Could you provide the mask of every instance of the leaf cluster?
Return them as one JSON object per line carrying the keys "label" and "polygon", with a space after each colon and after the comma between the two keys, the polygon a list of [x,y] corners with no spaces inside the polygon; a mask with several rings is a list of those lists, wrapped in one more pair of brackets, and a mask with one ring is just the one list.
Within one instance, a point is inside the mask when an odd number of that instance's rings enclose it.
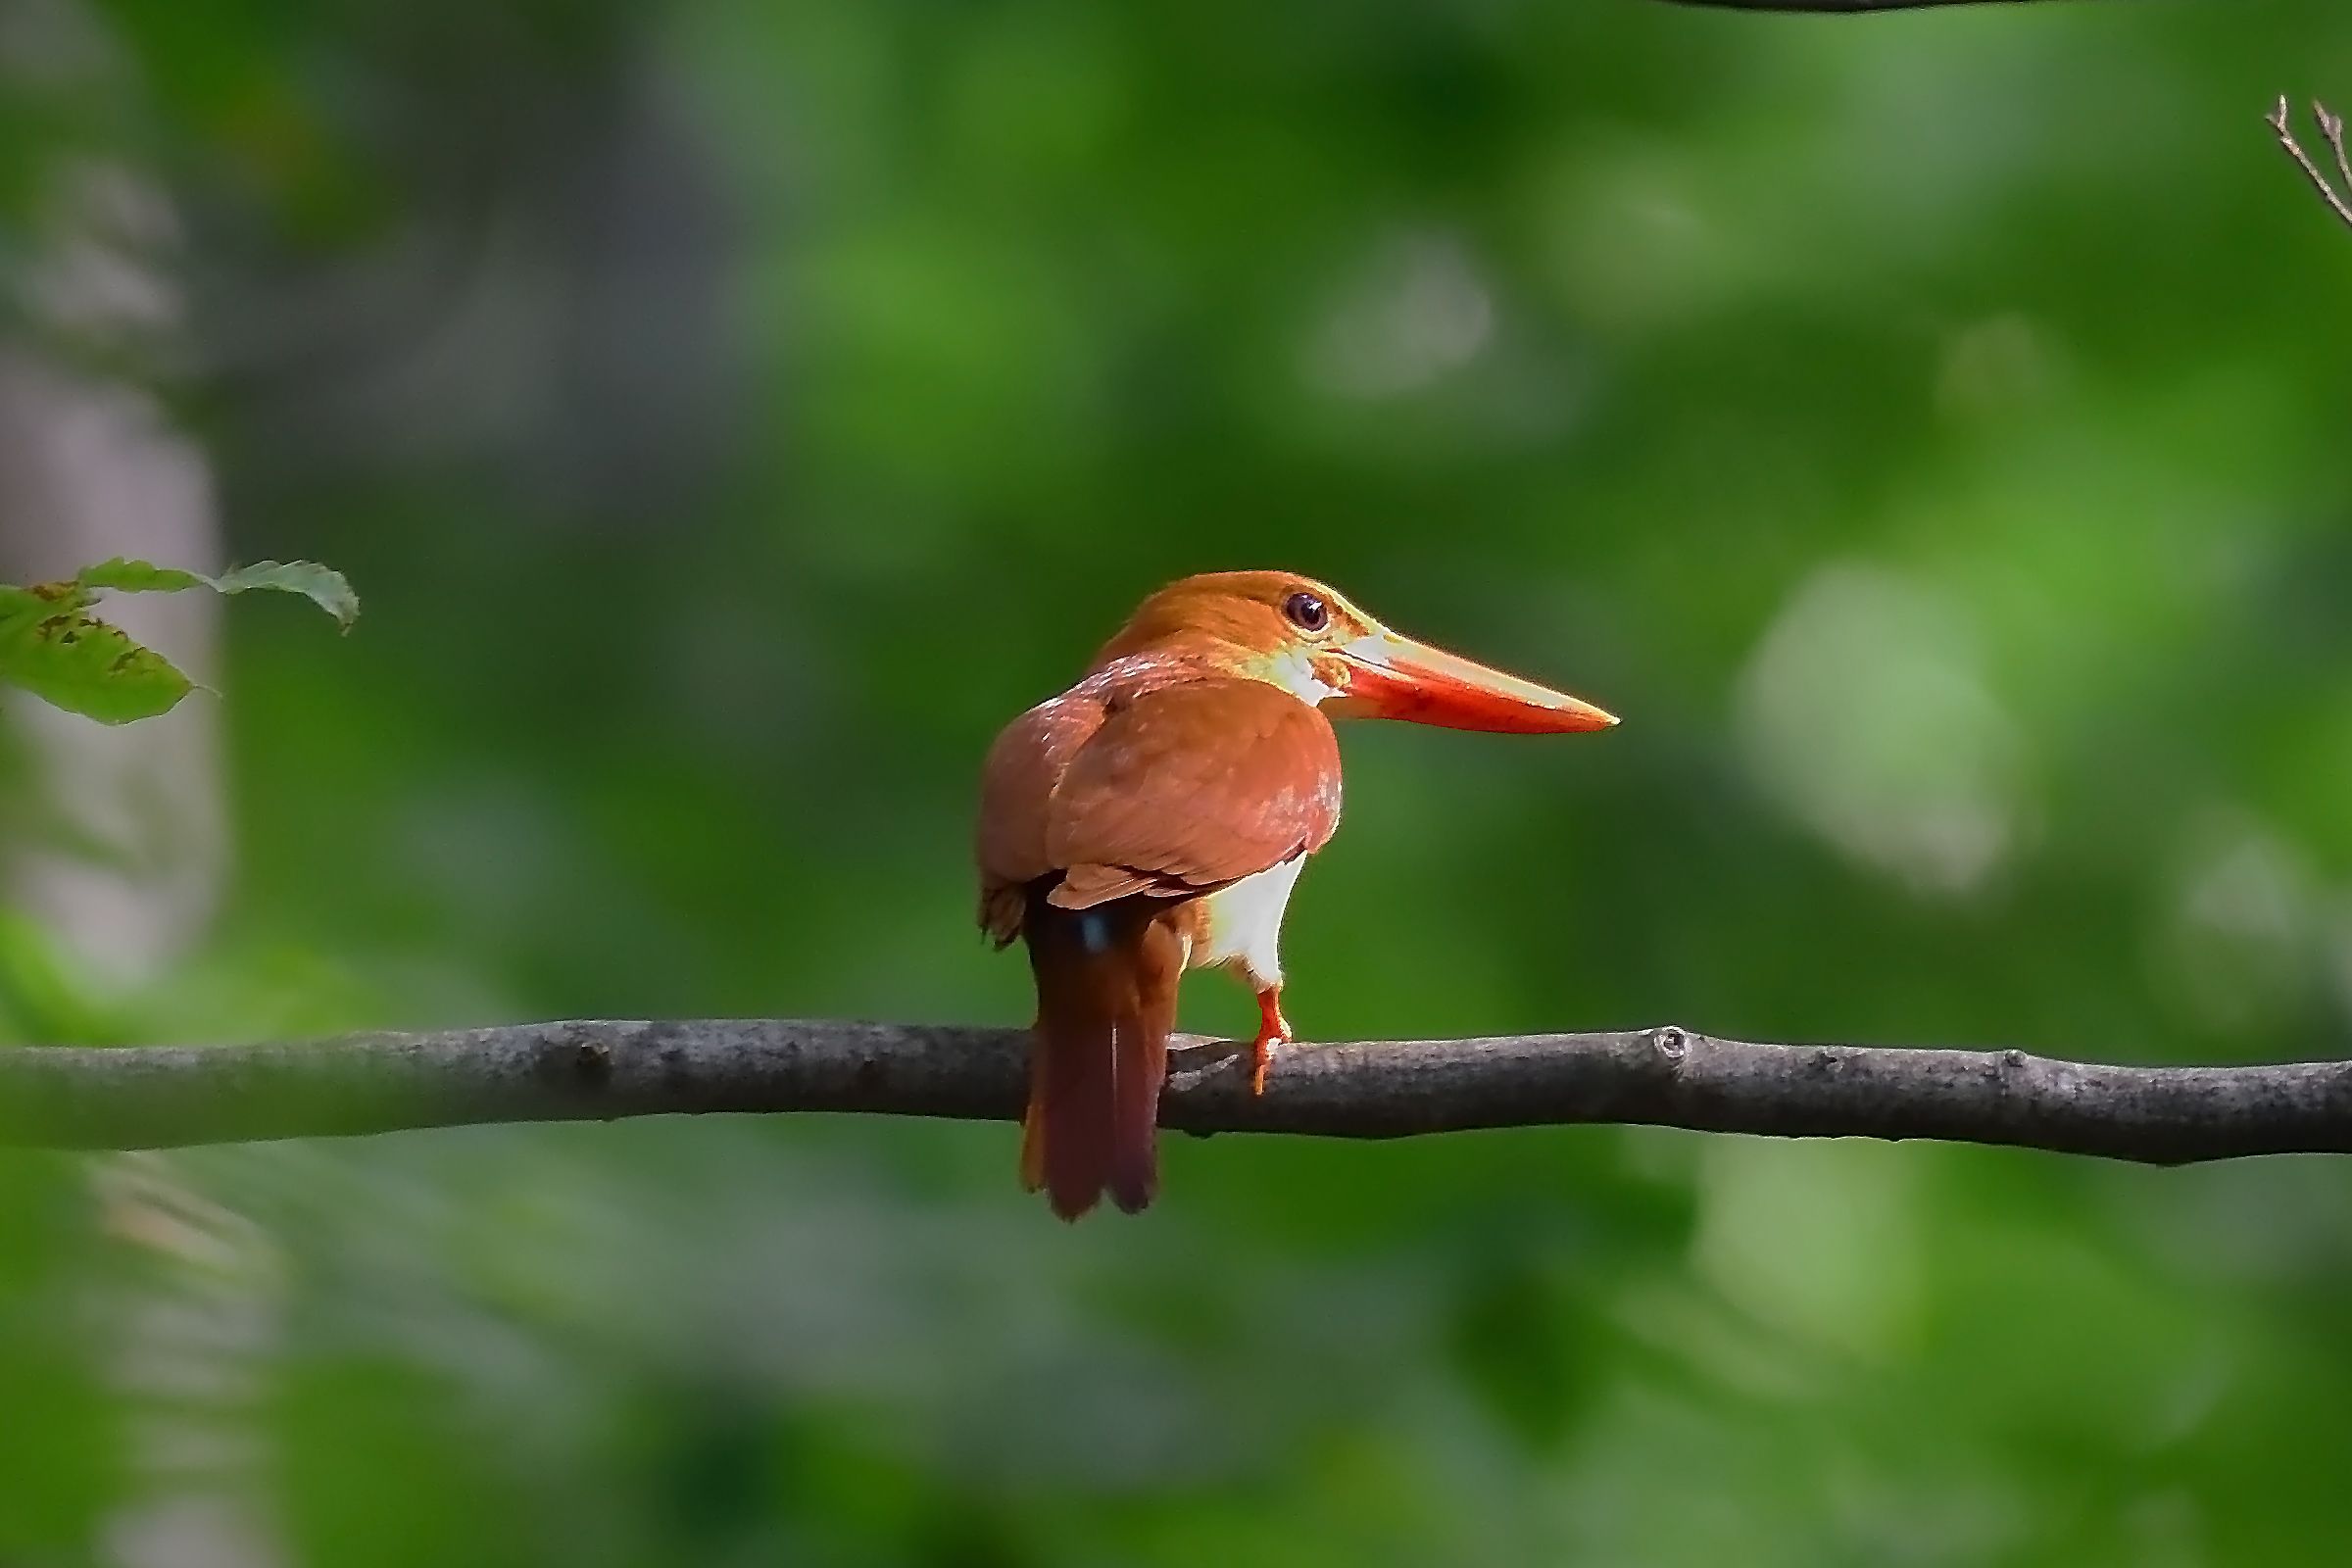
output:
{"label": "leaf cluster", "polygon": [[359,600],[341,573],[314,563],[264,561],[215,576],[118,557],[61,580],[24,587],[0,584],[0,683],[13,684],[62,709],[110,724],[122,724],[168,713],[196,684],[171,661],[93,612],[103,593],[175,593],[201,588],[227,596],[263,589],[304,595],[332,616],[346,632],[359,614]]}

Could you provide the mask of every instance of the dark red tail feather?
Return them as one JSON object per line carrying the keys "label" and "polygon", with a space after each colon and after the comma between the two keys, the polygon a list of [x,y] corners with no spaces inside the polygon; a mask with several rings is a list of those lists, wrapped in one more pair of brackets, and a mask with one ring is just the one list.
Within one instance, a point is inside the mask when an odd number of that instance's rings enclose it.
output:
{"label": "dark red tail feather", "polygon": [[1072,1221],[1093,1207],[1106,1188],[1118,1208],[1133,1213],[1149,1205],[1156,1192],[1156,1115],[1184,954],[1181,940],[1163,918],[1165,903],[1133,897],[1079,911],[1053,906],[1040,894],[1030,899],[1023,929],[1039,995],[1021,1162],[1024,1187],[1045,1190],[1055,1214]]}

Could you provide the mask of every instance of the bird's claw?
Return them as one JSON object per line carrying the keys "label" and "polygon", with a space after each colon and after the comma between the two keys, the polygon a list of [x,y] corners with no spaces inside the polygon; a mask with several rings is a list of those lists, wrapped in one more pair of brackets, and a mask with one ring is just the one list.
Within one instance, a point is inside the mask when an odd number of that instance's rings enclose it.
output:
{"label": "bird's claw", "polygon": [[1263,1096],[1265,1079],[1274,1057],[1276,1045],[1283,1042],[1281,1037],[1260,1035],[1252,1044],[1251,1054],[1250,1091],[1253,1098]]}
{"label": "bird's claw", "polygon": [[1273,1061],[1276,1046],[1290,1044],[1296,1036],[1280,1010],[1279,992],[1260,993],[1261,1026],[1251,1046],[1250,1091],[1253,1098],[1262,1096],[1267,1073]]}

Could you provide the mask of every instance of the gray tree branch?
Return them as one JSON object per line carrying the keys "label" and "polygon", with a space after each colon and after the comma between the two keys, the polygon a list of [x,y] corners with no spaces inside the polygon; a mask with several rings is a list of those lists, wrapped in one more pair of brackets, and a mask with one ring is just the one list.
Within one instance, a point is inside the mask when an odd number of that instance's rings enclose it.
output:
{"label": "gray tree branch", "polygon": [[[1280,1058],[1262,1100],[1249,1097],[1233,1044],[1182,1039],[1160,1114],[1164,1126],[1196,1133],[1249,1131],[1363,1138],[1568,1123],[1629,1123],[1777,1136],[1948,1139],[2167,1165],[2278,1152],[2352,1152],[2352,1060],[2223,1067],[2134,1067],[2076,1062],[2006,1052],[1741,1043],[1672,1027],[1624,1032],[1291,1047]],[[858,1112],[973,1119],[1016,1119],[1024,1096],[1026,1033],[1018,1030],[824,1021],[562,1021],[428,1034],[368,1033],[315,1043],[226,1047],[19,1048],[0,1050],[0,1144],[47,1148],[142,1149],[467,1125],[691,1113]]]}

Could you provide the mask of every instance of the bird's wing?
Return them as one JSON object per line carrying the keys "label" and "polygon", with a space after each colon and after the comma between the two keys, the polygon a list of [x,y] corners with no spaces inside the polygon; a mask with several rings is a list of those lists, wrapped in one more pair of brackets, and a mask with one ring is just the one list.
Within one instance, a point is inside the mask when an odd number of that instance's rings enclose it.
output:
{"label": "bird's wing", "polygon": [[1321,847],[1336,829],[1341,804],[1341,760],[1331,725],[1318,710],[1275,687],[1246,679],[1210,678],[1158,688],[1109,705],[1101,727],[1078,748],[1054,794],[1047,830],[1047,857],[1065,876],[1051,901],[1078,909],[1134,893],[1178,897],[1213,889]]}
{"label": "bird's wing", "polygon": [[1019,934],[1028,884],[1058,869],[1048,849],[1055,794],[1079,750],[1104,725],[1108,705],[1102,693],[1082,687],[1035,707],[1008,724],[993,745],[984,765],[975,853],[981,880],[979,924],[1002,947]]}
{"label": "bird's wing", "polygon": [[978,850],[982,878],[982,925],[1002,941],[1018,933],[1021,890],[1043,876],[1063,873],[1051,898],[1057,905],[1078,909],[1135,893],[1173,898],[1207,891],[1321,847],[1336,829],[1341,804],[1341,768],[1336,737],[1321,712],[1277,688],[1251,679],[1204,677],[1134,691],[1078,689],[1025,713],[1001,735],[986,765]]}

